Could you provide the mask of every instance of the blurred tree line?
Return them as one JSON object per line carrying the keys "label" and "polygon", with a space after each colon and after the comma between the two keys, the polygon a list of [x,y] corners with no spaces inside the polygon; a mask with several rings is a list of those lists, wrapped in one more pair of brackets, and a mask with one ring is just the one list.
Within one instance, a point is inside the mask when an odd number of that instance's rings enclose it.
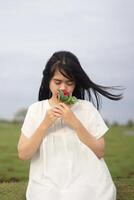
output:
{"label": "blurred tree line", "polygon": [[[9,121],[9,120],[4,119],[0,119],[0,122],[4,122],[17,123],[22,123],[24,121],[27,111],[27,109],[25,108],[21,108],[23,109],[18,110],[14,115],[13,119]],[[104,120],[105,122],[108,126],[112,125],[117,126],[122,125],[116,121],[112,122],[112,123],[107,120]],[[130,120],[127,121],[125,125],[125,126],[130,127],[130,128],[134,126],[134,121],[130,119]]]}

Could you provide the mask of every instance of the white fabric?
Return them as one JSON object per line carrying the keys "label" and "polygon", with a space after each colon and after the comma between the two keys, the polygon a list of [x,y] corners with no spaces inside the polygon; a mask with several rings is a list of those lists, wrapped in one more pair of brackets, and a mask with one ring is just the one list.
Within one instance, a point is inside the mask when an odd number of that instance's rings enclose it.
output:
{"label": "white fabric", "polygon": [[[53,125],[52,127],[48,129],[47,134],[44,138],[43,141],[38,150],[31,160],[30,168],[29,181],[26,195],[28,200],[88,200],[116,200],[116,189],[108,169],[103,158],[99,159],[91,149],[81,142],[77,135],[77,133],[60,119],[58,119]],[[88,130],[88,132],[98,139],[104,135],[108,130],[108,128],[97,109],[93,105],[92,103],[85,100],[81,100],[79,99],[77,103],[72,106],[71,108],[74,113]],[[30,105],[23,124],[21,131],[26,137],[30,138],[31,136],[40,124],[45,116],[47,110],[51,108],[49,104],[48,100],[43,100]]]}

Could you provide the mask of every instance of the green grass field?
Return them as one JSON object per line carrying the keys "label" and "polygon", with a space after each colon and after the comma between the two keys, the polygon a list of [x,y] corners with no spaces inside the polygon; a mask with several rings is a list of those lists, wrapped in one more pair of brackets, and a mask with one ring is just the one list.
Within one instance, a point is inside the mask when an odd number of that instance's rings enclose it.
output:
{"label": "green grass field", "polygon": [[[134,140],[134,127],[130,128],[123,126],[111,126],[109,132],[105,135],[106,143],[106,147],[105,160],[107,164],[114,181],[117,188],[117,200],[134,200],[134,158],[133,154]],[[17,145],[20,133],[21,124],[0,123],[0,200],[25,200],[25,192],[27,184],[29,167],[29,161],[20,161],[17,156]],[[133,134],[128,134],[131,132]]]}

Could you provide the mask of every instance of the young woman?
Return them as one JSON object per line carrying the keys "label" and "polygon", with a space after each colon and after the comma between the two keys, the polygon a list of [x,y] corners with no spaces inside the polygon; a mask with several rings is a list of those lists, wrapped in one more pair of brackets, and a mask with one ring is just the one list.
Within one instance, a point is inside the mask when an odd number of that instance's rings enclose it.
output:
{"label": "young woman", "polygon": [[[94,83],[88,76],[82,68],[76,56],[67,51],[60,51],[54,53],[47,63],[43,72],[43,76],[40,88],[38,101],[29,106],[21,131],[21,135],[18,144],[18,154],[20,159],[24,160],[31,159],[29,179],[26,195],[27,200],[90,200],[116,200],[116,189],[108,169],[103,158],[105,149],[104,135],[108,130],[108,128],[101,116],[98,110],[99,108],[99,93],[108,98],[114,100],[118,100],[122,98],[122,94],[115,95],[107,91],[114,87],[105,87]],[[65,91],[77,98],[77,102],[71,105],[66,104],[57,98],[57,90],[59,89],[64,92]],[[97,109],[95,106],[94,99],[96,99]],[[88,100],[85,99],[87,95]]]}

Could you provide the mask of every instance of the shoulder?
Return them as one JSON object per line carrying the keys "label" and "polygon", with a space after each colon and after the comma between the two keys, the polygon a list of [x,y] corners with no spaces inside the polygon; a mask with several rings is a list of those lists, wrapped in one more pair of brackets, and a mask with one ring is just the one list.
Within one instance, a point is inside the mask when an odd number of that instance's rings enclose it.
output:
{"label": "shoulder", "polygon": [[47,100],[43,100],[41,101],[37,101],[29,105],[28,110],[33,111],[34,112],[35,110],[35,112],[43,108],[41,107],[44,107],[44,103],[45,104]]}
{"label": "shoulder", "polygon": [[85,111],[85,115],[86,113],[91,116],[100,114],[100,113],[97,109],[93,103],[87,100],[83,100],[79,99],[80,107],[81,111],[82,109],[84,113]]}
{"label": "shoulder", "polygon": [[87,100],[85,100],[79,99],[79,102],[82,107],[86,109],[92,109],[97,110],[95,106],[94,107],[93,103]]}

